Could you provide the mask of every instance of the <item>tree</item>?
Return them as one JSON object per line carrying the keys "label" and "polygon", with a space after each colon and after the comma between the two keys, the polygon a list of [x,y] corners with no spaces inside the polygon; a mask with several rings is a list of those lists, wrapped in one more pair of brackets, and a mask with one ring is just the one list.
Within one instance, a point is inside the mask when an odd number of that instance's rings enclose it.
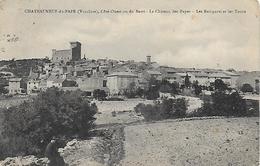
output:
{"label": "tree", "polygon": [[139,87],[136,89],[136,95],[139,97],[143,97],[144,93],[144,89],[143,89]]}
{"label": "tree", "polygon": [[172,92],[172,88],[170,82],[168,80],[164,79],[160,82],[160,86],[159,91],[163,93],[171,93]]}
{"label": "tree", "polygon": [[247,84],[243,84],[241,88],[241,91],[245,93],[248,92],[253,92],[253,88],[250,84],[246,83]]}
{"label": "tree", "polygon": [[181,98],[177,99],[166,99],[162,100],[162,102],[155,103],[154,105],[148,104],[146,105],[142,103],[138,104],[134,109],[136,113],[141,114],[144,118],[144,119],[148,121],[153,120],[159,120],[173,118],[178,118],[185,117],[187,108],[186,101],[184,98]]}
{"label": "tree", "polygon": [[260,88],[259,85],[259,80],[257,80],[259,79],[255,80],[255,90],[258,95],[259,93]]}
{"label": "tree", "polygon": [[171,85],[165,84],[164,84],[160,86],[160,92],[165,93],[171,93],[172,91],[171,87],[169,86]]}
{"label": "tree", "polygon": [[145,95],[148,100],[153,100],[158,98],[159,96],[159,91],[160,85],[159,81],[152,77],[151,78],[148,83],[148,88],[145,92]]}
{"label": "tree", "polygon": [[199,84],[198,86],[198,81],[197,80],[193,83],[192,87],[193,86],[195,93],[196,97],[197,96],[202,92],[202,88]]}
{"label": "tree", "polygon": [[56,88],[51,88],[44,92],[40,93],[33,101],[24,103],[18,106],[7,108],[9,109],[4,110],[3,134],[7,139],[4,147],[0,147],[4,149],[8,147],[4,155],[9,156],[35,154],[42,154],[46,146],[54,135],[59,138],[64,137],[70,137],[74,135],[78,135],[82,137],[87,136],[89,131],[94,125],[95,118],[94,117],[97,111],[97,107],[81,97],[80,91],[68,92],[61,91]]}
{"label": "tree", "polygon": [[228,89],[227,85],[223,82],[224,81],[220,79],[216,79],[214,83],[215,89],[215,90],[224,91]]}
{"label": "tree", "polygon": [[202,108],[201,108],[196,112],[192,115],[197,116],[247,116],[248,114],[246,108],[246,103],[244,99],[240,96],[238,92],[234,92],[229,94],[227,94],[223,91],[216,90],[212,95],[210,99],[204,99]]}
{"label": "tree", "polygon": [[125,89],[123,93],[124,93],[124,95],[128,98],[133,98],[137,96],[137,90],[136,83],[135,82],[131,82],[127,88],[128,89]]}
{"label": "tree", "polygon": [[186,74],[184,82],[186,88],[189,88],[191,83],[190,84],[189,76],[190,75]]}
{"label": "tree", "polygon": [[7,94],[8,92],[8,90],[4,87],[8,86],[8,80],[3,78],[0,78],[0,94]]}
{"label": "tree", "polygon": [[78,86],[76,81],[71,80],[67,80],[67,79],[62,82],[62,87],[77,87]]}
{"label": "tree", "polygon": [[106,92],[104,90],[96,89],[93,91],[93,97],[98,100],[105,100],[105,99],[107,96]]}
{"label": "tree", "polygon": [[179,94],[180,88],[179,89],[179,84],[176,82],[174,82],[170,84],[172,91],[171,93],[172,95]]}
{"label": "tree", "polygon": [[27,80],[23,78],[22,77],[20,84],[20,88],[25,91],[27,90]]}

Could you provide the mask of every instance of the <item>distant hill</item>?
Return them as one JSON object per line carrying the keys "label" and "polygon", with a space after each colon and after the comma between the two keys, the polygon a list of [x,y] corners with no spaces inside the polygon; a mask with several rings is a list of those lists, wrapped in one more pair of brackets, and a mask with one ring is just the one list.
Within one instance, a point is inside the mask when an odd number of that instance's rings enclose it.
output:
{"label": "distant hill", "polygon": [[51,61],[45,58],[43,59],[25,59],[13,60],[15,59],[9,60],[4,60],[0,61],[0,71],[5,71],[12,72],[15,76],[20,77],[25,77],[29,75],[31,67],[33,71],[36,72],[39,70],[40,70],[38,66],[41,66],[45,63],[43,62],[47,62]]}

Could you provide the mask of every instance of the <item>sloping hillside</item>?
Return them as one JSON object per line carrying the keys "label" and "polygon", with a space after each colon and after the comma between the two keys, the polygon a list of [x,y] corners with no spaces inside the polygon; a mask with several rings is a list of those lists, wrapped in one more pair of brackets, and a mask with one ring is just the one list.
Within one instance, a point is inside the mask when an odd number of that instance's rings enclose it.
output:
{"label": "sloping hillside", "polygon": [[175,121],[159,122],[151,124],[145,124],[125,127],[125,157],[121,162],[122,165],[127,166],[150,166],[154,165],[161,166],[176,165],[174,166],[188,165],[192,166],[197,165],[203,166],[214,165],[244,165],[257,166],[259,163],[259,130],[258,132],[259,122],[258,118],[230,118],[226,119],[215,119],[201,120],[181,121],[179,122]]}

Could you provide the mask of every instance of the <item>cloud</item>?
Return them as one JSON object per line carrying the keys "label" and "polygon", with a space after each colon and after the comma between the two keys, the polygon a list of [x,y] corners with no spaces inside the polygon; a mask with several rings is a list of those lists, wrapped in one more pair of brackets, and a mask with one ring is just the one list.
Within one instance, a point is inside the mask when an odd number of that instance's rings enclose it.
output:
{"label": "cloud", "polygon": [[253,57],[255,56],[251,52],[255,52],[254,47],[249,46],[245,48],[238,47],[234,47],[232,43],[220,41],[210,43],[205,46],[200,46],[184,48],[179,50],[175,55],[170,51],[161,52],[155,56],[155,60],[160,62],[162,64],[166,65],[170,65],[175,64],[172,66],[181,67],[198,67],[207,68],[210,66],[214,68],[222,68],[227,69],[229,68],[242,69],[246,66],[248,66],[252,69],[257,69],[259,64],[258,57]]}

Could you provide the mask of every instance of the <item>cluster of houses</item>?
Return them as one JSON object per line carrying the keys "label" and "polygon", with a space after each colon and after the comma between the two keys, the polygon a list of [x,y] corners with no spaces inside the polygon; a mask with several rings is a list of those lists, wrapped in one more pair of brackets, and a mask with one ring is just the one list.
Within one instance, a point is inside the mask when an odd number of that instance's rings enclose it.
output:
{"label": "cluster of houses", "polygon": [[[252,76],[245,76],[247,73],[242,73],[230,70],[228,71],[213,69],[178,68],[165,66],[161,66],[157,63],[151,61],[151,56],[147,56],[145,61],[141,62],[113,60],[109,59],[100,59],[94,60],[85,58],[81,58],[81,42],[70,42],[70,49],[60,50],[52,49],[52,58],[50,63],[46,63],[41,67],[40,72],[34,72],[31,70],[27,80],[27,85],[26,94],[36,94],[39,92],[51,87],[56,87],[65,90],[75,90],[79,89],[86,92],[87,94],[91,96],[94,90],[98,89],[103,90],[110,95],[116,95],[121,93],[129,88],[133,88],[130,85],[142,88],[145,88],[152,77],[157,80],[161,80],[165,79],[172,83],[184,84],[184,80],[187,74],[191,82],[197,81],[201,85],[208,86],[217,79],[221,79],[228,85],[233,88],[237,88],[244,83],[250,83],[254,88],[259,85],[260,72],[253,73],[248,71]],[[12,74],[9,80],[9,94],[21,94],[22,92],[20,84],[22,78],[15,78]],[[245,77],[248,79],[243,79]]]}

